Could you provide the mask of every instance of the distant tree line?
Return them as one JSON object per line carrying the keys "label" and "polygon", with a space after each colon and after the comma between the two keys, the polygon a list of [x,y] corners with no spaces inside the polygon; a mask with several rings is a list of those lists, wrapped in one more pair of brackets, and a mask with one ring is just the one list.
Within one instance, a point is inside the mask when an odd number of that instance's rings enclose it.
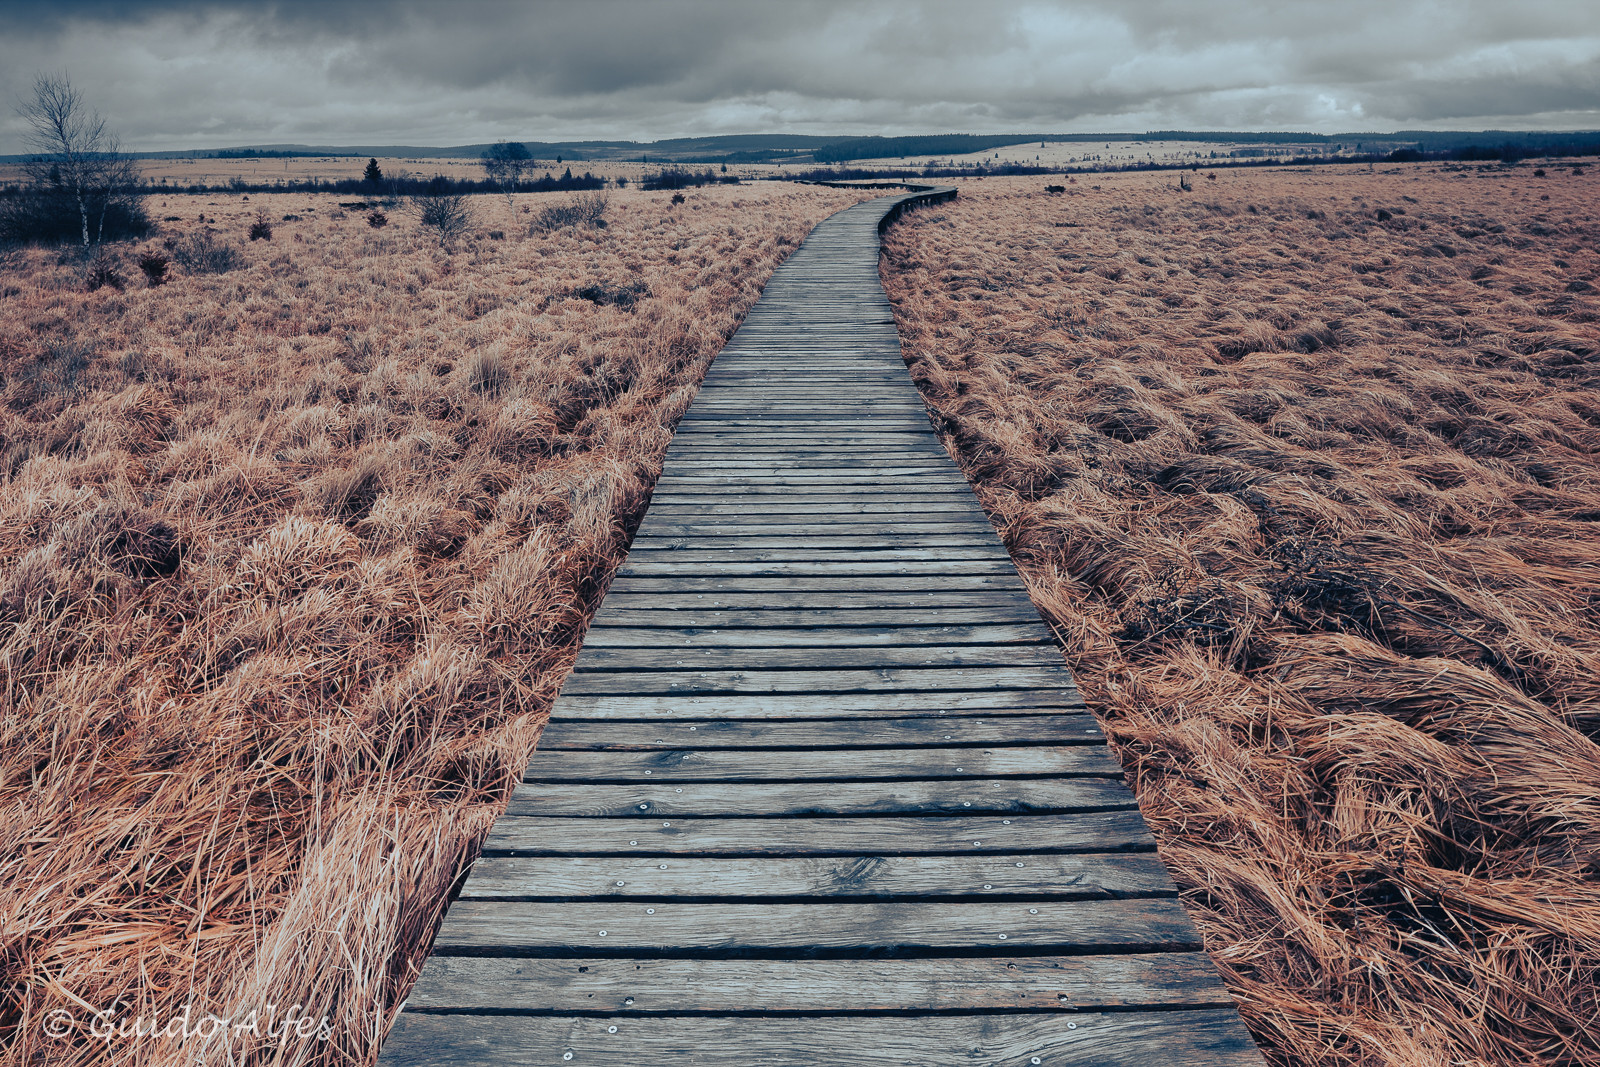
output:
{"label": "distant tree line", "polygon": [[640,179],[640,188],[646,190],[678,190],[691,187],[699,187],[712,184],[740,184],[740,178],[726,173],[724,164],[724,171],[720,173],[708,168],[700,172],[678,167],[667,167]]}
{"label": "distant tree line", "polygon": [[920,156],[949,156],[973,153],[1036,139],[1012,133],[1004,135],[949,134],[925,136],[887,137],[875,136],[847,139],[820,147],[813,152],[813,158],[820,163],[844,162],[862,159]]}
{"label": "distant tree line", "polygon": [[[407,174],[393,177],[384,177],[376,186],[364,177],[333,179],[307,178],[264,181],[235,178],[224,183],[146,184],[142,190],[147,193],[314,193],[392,197],[484,194],[502,192],[502,186],[489,179],[477,180],[437,175],[425,178]],[[547,172],[538,178],[524,180],[517,191],[538,192],[597,190],[605,187],[606,179],[588,173],[573,175],[569,167],[560,177]]]}

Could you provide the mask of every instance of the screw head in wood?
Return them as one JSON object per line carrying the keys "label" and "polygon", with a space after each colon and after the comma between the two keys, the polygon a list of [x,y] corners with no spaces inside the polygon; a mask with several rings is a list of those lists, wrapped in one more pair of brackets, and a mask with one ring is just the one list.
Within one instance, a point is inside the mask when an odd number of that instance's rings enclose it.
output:
{"label": "screw head in wood", "polygon": [[617,1033],[618,1029],[617,1025],[612,1025],[608,1027],[608,1033],[613,1034]]}

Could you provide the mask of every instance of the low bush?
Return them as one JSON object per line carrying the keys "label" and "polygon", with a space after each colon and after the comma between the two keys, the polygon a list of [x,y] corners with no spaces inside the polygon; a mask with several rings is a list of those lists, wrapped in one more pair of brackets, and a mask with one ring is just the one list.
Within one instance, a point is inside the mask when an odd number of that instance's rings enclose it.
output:
{"label": "low bush", "polygon": [[610,200],[603,194],[596,192],[577,194],[565,204],[545,206],[535,215],[529,230],[534,234],[547,233],[564,228],[582,226],[604,228],[606,224],[604,216]]}
{"label": "low bush", "polygon": [[225,273],[241,265],[242,257],[239,249],[227,241],[218,239],[210,231],[200,231],[183,240],[175,242],[171,249],[173,258],[185,272],[192,275]]}
{"label": "low bush", "polygon": [[150,287],[157,287],[168,281],[170,261],[169,257],[157,252],[151,251],[141,254],[138,260],[138,267],[144,275]]}
{"label": "low bush", "polygon": [[88,262],[85,273],[85,284],[88,291],[93,292],[105,287],[109,287],[120,292],[125,289],[126,283],[119,273],[116,259],[101,248]]}
{"label": "low bush", "polygon": [[447,246],[469,230],[474,220],[473,213],[464,195],[438,195],[417,197],[412,199],[412,209],[420,226],[433,232],[443,246]]}

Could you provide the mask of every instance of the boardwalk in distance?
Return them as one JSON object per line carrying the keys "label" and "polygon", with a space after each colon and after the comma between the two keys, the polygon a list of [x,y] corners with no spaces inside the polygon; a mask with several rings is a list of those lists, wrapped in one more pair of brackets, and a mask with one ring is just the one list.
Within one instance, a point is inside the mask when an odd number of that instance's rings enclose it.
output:
{"label": "boardwalk in distance", "polygon": [[1261,1065],[1261,1060],[1186,917],[1133,799],[1000,541],[935,435],[902,360],[891,311],[877,278],[879,222],[904,196],[864,203],[829,218],[777,272],[682,420],[627,562],[604,601],[524,779],[444,923],[425,969],[382,1054],[386,1067],[434,1064],[718,1065]]}

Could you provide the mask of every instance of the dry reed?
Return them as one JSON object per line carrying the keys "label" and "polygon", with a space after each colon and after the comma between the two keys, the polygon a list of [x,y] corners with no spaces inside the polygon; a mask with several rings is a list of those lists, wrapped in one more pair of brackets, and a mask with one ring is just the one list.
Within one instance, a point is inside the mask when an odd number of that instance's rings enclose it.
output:
{"label": "dry reed", "polygon": [[1600,1064],[1600,620],[1600,258],[1594,177],[1491,167],[1229,172],[1183,193],[1170,175],[1081,178],[1056,197],[1030,179],[966,182],[958,202],[912,214],[889,235],[885,273],[910,365],[948,442],[1004,536],[1123,761],[1168,862],[1258,1042],[1281,1065]]}
{"label": "dry reed", "polygon": [[[665,194],[614,194],[606,226],[527,237],[529,212],[482,197],[483,225],[513,236],[469,235],[459,255],[446,254],[403,220],[380,230],[325,198],[174,198],[151,205],[175,246],[199,233],[233,245],[240,265],[224,273],[180,274],[161,286],[85,292],[79,264],[42,250],[14,253],[0,265],[0,688],[0,1063],[367,1064],[421,960],[450,888],[508,795],[659,469],[660,457],[703,372],[778,264],[822,217],[862,197],[836,189],[698,191],[672,210]],[[188,1008],[197,1036],[97,1039],[89,1013],[114,1008],[116,1022],[170,1023]],[[272,1034],[291,1006],[327,1025],[326,1039]],[[256,1010],[258,1031],[199,1026],[206,1012],[244,1024]],[[257,211],[276,221],[271,241],[244,240]],[[624,307],[580,295],[621,288],[633,294]],[[63,1010],[77,1021],[58,1037],[45,1028]]]}

